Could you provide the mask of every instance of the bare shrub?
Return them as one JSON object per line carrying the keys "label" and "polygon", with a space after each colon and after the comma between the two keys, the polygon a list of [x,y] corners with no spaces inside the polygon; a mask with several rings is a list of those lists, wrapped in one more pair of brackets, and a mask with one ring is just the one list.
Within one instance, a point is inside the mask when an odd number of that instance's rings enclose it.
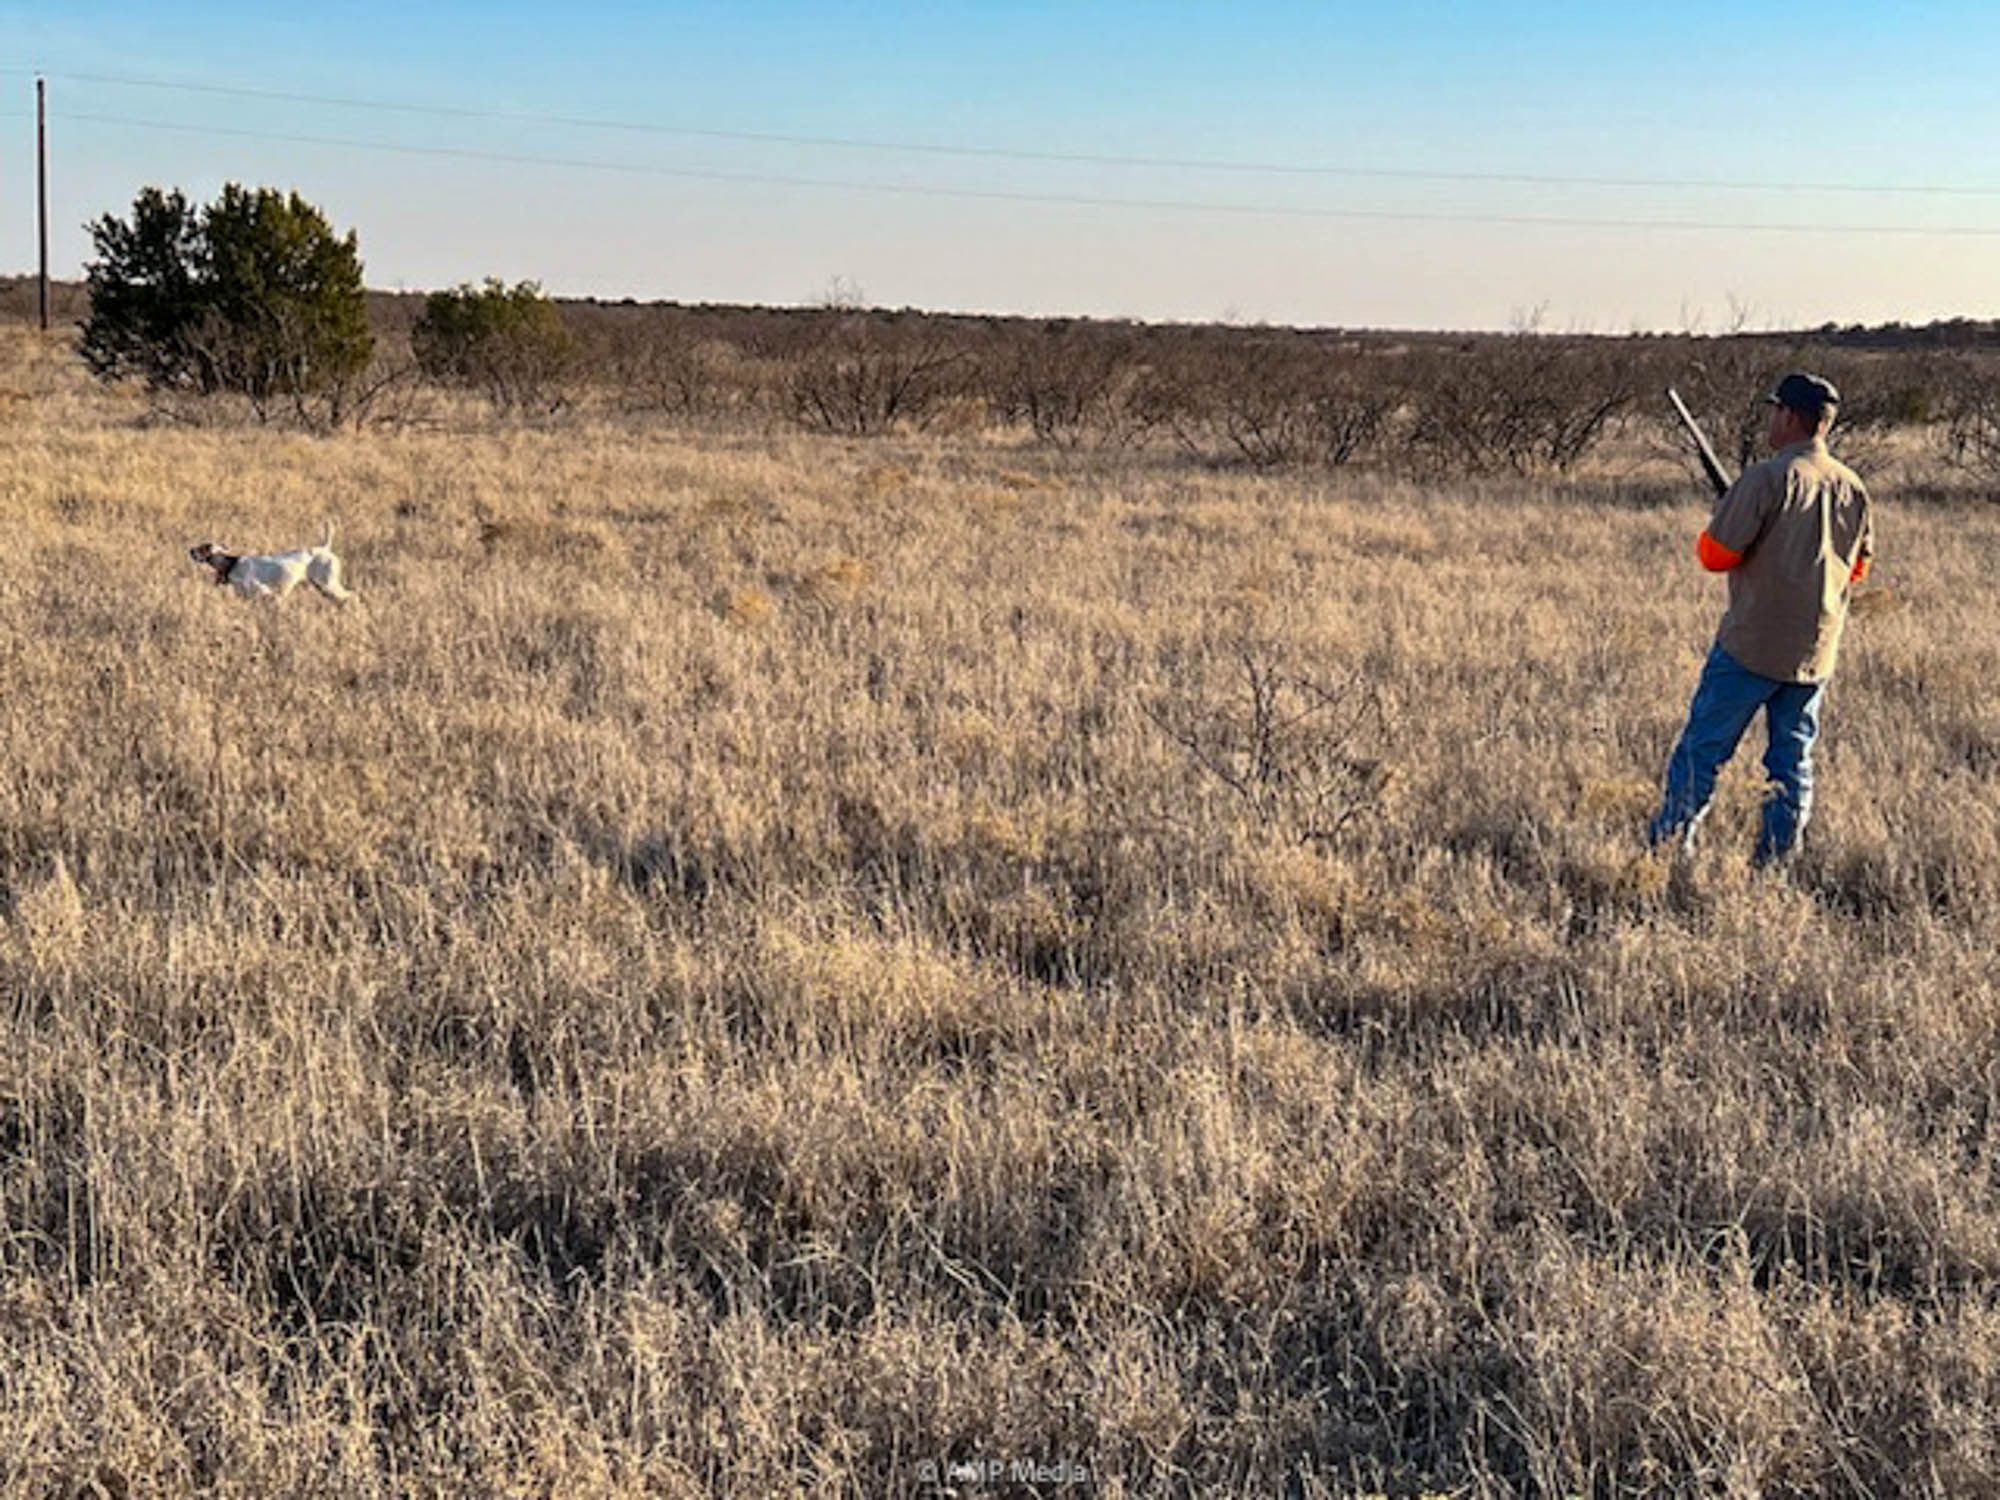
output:
{"label": "bare shrub", "polygon": [[964,368],[968,356],[961,346],[920,325],[902,328],[864,313],[829,312],[818,317],[793,357],[784,383],[789,415],[801,428],[846,436],[871,436],[903,426],[922,429],[952,390],[951,379]]}
{"label": "bare shrub", "polygon": [[1355,350],[1306,343],[1290,336],[1271,336],[1252,343],[1215,340],[1184,350],[1172,385],[1166,421],[1188,451],[1205,459],[1242,462],[1260,468],[1308,464],[1338,467],[1368,456],[1378,447],[1401,400],[1391,361],[1373,360]]}
{"label": "bare shrub", "polygon": [[[1763,398],[1786,372],[1804,368],[1829,378],[1843,395],[1831,444],[1841,458],[1868,472],[1899,459],[1934,462],[1942,441],[1937,435],[1949,412],[1953,362],[1922,348],[1885,352],[1831,347],[1815,339],[1762,337],[1674,342],[1654,362],[1662,383],[1675,384],[1733,473],[1765,457],[1770,408]],[[1690,456],[1693,448],[1671,413],[1662,405],[1653,407],[1658,451]]]}
{"label": "bare shrub", "polygon": [[1647,383],[1654,452],[1674,455],[1699,476],[1694,447],[1669,406],[1652,389],[1672,385],[1680,392],[1731,476],[1762,456],[1768,413],[1760,398],[1788,368],[1786,351],[1763,342],[1741,339],[1687,339],[1673,340],[1655,355]]}
{"label": "bare shrub", "polygon": [[[38,278],[32,274],[0,275],[0,323],[35,324],[39,319],[40,295]],[[52,328],[67,329],[85,320],[89,310],[86,284],[79,281],[51,280],[50,287],[50,313]]]}
{"label": "bare shrub", "polygon": [[1520,474],[1571,471],[1605,438],[1612,420],[1632,405],[1638,393],[1639,364],[1635,350],[1616,342],[1521,333],[1445,351],[1410,356],[1407,450],[1417,469],[1434,474],[1510,472]]}
{"label": "bare shrub", "polygon": [[1144,372],[1136,340],[1127,332],[1058,320],[1014,332],[986,364],[988,398],[1001,421],[1025,423],[1039,441],[1070,449],[1091,441],[1116,449],[1136,442],[1160,420],[1157,405],[1144,399]]}
{"label": "bare shrub", "polygon": [[1946,456],[1952,466],[1985,482],[2000,480],[2000,358],[1989,356],[1960,359],[1950,372],[1947,398]]}
{"label": "bare shrub", "polygon": [[407,349],[378,339],[365,364],[305,381],[290,368],[297,362],[296,343],[282,329],[248,337],[216,320],[205,320],[183,339],[192,356],[220,369],[233,370],[236,384],[221,386],[208,394],[193,386],[155,386],[146,391],[146,410],[151,423],[203,427],[228,426],[244,422],[292,428],[319,434],[375,426],[402,427],[420,419],[425,376]]}
{"label": "bare shrub", "polygon": [[578,341],[577,368],[584,379],[607,390],[617,406],[630,412],[655,412],[680,417],[707,416],[747,405],[748,382],[741,377],[738,346],[704,331],[701,320],[679,308],[586,306],[568,311]]}
{"label": "bare shrub", "polygon": [[1258,826],[1290,842],[1329,843],[1375,805],[1388,780],[1380,752],[1387,730],[1380,688],[1360,669],[1334,682],[1297,670],[1272,643],[1240,638],[1227,653],[1227,674],[1219,677],[1210,659],[1180,664],[1187,684],[1157,696],[1145,709],[1153,724],[1185,752],[1191,763],[1224,788]]}
{"label": "bare shrub", "polygon": [[1325,356],[1306,351],[1273,361],[1261,371],[1239,363],[1221,401],[1223,426],[1230,443],[1250,462],[1262,466],[1289,461],[1337,466],[1346,464],[1374,447],[1399,396],[1382,376],[1351,356]]}

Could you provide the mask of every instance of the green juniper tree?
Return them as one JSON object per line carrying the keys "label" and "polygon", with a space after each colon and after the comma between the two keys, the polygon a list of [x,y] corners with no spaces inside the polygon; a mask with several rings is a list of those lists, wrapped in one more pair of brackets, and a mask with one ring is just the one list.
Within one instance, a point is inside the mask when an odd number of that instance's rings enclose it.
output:
{"label": "green juniper tree", "polygon": [[256,404],[338,388],[366,367],[373,350],[356,235],[336,236],[321,211],[296,194],[228,184],[215,202],[197,212],[178,190],[142,189],[128,221],[108,215],[89,226],[97,256],[86,268],[91,307],[80,345],[92,372],[107,380],[139,378],[154,388],[244,394]]}
{"label": "green juniper tree", "polygon": [[575,358],[575,342],[554,304],[534,281],[522,281],[510,288],[498,278],[488,278],[481,287],[468,284],[429,295],[422,315],[412,330],[412,351],[427,376],[484,391],[497,407],[516,408],[556,404],[550,393]]}
{"label": "green juniper tree", "polygon": [[198,284],[202,237],[199,216],[180,192],[147,187],[138,194],[129,223],[109,214],[89,227],[97,257],[86,267],[90,311],[82,333],[81,352],[91,371],[105,380],[139,376],[155,387],[183,386],[193,378],[191,343],[205,294]]}

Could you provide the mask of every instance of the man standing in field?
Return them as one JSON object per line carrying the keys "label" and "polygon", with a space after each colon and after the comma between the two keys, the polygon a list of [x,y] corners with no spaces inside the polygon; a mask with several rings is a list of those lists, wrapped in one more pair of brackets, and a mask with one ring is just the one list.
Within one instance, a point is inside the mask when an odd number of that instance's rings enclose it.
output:
{"label": "man standing in field", "polygon": [[1772,407],[1767,439],[1774,456],[1748,468],[1721,498],[1696,547],[1702,567],[1728,574],[1729,603],[1692,700],[1687,722],[1668,764],[1663,804],[1648,828],[1649,843],[1674,839],[1690,851],[1722,768],[1760,707],[1766,715],[1769,742],[1764,761],[1770,780],[1753,861],[1762,866],[1792,853],[1811,813],[1813,751],[1827,681],[1833,672],[1852,585],[1866,577],[1873,549],[1869,498],[1859,478],[1828,452],[1826,441],[1840,399],[1833,385],[1818,376],[1788,374],[1766,400]]}

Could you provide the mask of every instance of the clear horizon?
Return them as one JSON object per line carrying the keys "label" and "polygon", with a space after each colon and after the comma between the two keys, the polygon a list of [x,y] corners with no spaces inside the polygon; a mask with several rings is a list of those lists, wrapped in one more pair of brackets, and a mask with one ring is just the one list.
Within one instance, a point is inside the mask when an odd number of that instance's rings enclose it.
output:
{"label": "clear horizon", "polygon": [[34,271],[33,86],[45,73],[50,93],[51,274],[77,280],[90,251],[85,222],[128,211],[142,186],[177,187],[204,203],[228,180],[297,190],[358,237],[369,285],[388,292],[531,278],[555,296],[799,306],[839,288],[873,305],[941,312],[1423,330],[1713,331],[2000,317],[2000,174],[1960,143],[1995,137],[2000,23],[1972,4],[1764,6],[1750,23],[1711,0],[1616,15],[1570,6],[1437,4],[1400,17],[1348,6],[623,6],[440,5],[409,14],[372,1],[289,17],[230,0],[173,19],[140,4],[83,1],[55,19],[0,5],[15,45],[0,72],[0,115],[15,133],[0,263]]}

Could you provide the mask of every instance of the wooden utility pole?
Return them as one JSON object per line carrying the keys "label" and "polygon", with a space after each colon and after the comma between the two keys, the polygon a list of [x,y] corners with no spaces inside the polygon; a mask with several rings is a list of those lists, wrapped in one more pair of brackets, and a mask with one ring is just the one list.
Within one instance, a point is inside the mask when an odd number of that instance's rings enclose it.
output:
{"label": "wooden utility pole", "polygon": [[50,325],[46,117],[45,104],[45,80],[39,77],[36,81],[37,115],[37,170],[39,265],[39,308],[41,329],[46,333]]}

